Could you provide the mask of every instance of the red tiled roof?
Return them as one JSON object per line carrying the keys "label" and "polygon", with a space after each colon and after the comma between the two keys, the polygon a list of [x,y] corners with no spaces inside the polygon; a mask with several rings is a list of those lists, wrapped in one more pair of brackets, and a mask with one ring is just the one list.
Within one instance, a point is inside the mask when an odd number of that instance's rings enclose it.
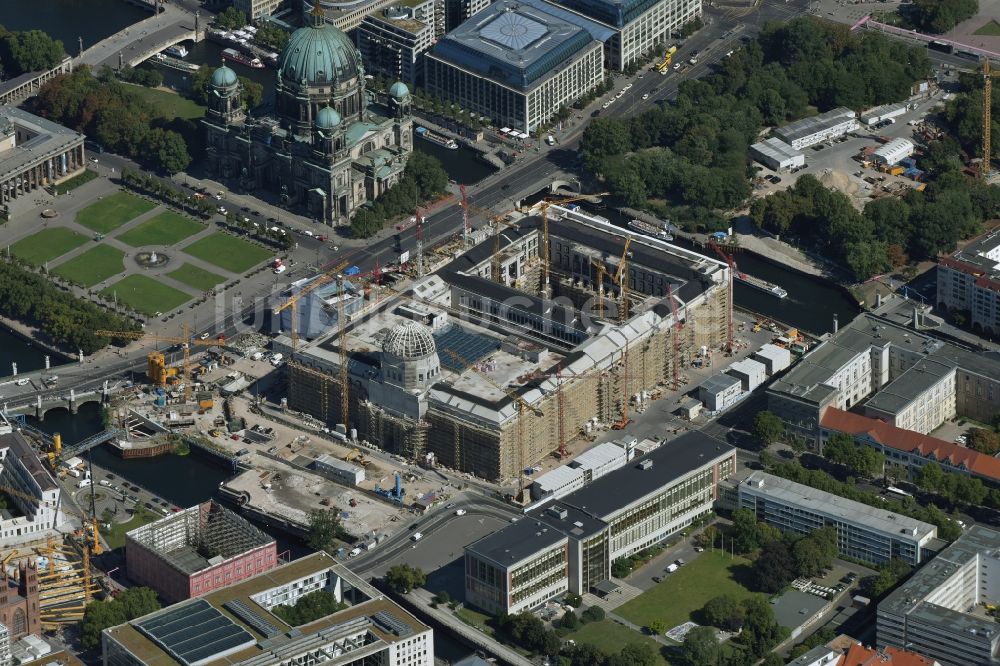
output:
{"label": "red tiled roof", "polygon": [[831,407],[825,411],[820,425],[828,430],[842,432],[855,436],[865,434],[884,446],[901,451],[910,452],[918,451],[921,456],[928,458],[933,454],[933,460],[946,462],[954,466],[963,466],[972,473],[985,478],[1000,482],[1000,459],[936,438],[900,428],[886,422]]}
{"label": "red tiled roof", "polygon": [[915,653],[898,649],[893,647],[888,647],[880,651],[855,643],[838,662],[837,666],[931,666],[938,663],[931,659]]}

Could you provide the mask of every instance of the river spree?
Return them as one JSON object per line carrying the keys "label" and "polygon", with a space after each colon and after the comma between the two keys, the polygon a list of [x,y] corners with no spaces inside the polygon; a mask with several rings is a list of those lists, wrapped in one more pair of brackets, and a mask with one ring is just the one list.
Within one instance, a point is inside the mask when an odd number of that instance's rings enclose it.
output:
{"label": "river spree", "polygon": [[78,55],[78,38],[82,38],[85,49],[126,27],[151,16],[152,12],[127,3],[122,0],[1,0],[0,5],[0,24],[10,30],[42,30],[54,38],[61,40],[67,53]]}

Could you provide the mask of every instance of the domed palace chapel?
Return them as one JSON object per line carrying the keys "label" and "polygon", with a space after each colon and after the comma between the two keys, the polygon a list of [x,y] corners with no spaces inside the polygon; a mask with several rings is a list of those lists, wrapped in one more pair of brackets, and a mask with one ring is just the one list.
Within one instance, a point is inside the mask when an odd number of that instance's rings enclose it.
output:
{"label": "domed palace chapel", "polygon": [[236,183],[249,192],[265,189],[278,194],[282,205],[291,208],[305,208],[310,216],[330,226],[349,225],[352,213],[365,202],[374,200],[401,179],[412,146],[413,124],[410,114],[411,96],[404,83],[394,83],[385,99],[378,101],[367,91],[362,60],[349,36],[314,15],[312,25],[295,31],[280,57],[274,115],[248,117],[243,108],[241,86],[235,71],[224,65],[213,72],[209,86],[209,109],[203,122],[206,130],[208,167],[213,176]]}

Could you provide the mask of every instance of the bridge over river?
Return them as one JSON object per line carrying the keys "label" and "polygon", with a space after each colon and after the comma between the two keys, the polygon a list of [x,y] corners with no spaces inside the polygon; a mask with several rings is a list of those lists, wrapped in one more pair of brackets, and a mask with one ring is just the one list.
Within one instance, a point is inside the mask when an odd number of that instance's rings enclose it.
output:
{"label": "bridge over river", "polygon": [[114,69],[124,65],[135,66],[168,47],[186,41],[201,41],[204,37],[204,28],[199,12],[192,13],[177,4],[163,4],[158,13],[147,19],[132,25],[86,49],[82,54],[74,58],[74,65],[86,64],[96,71],[106,65]]}

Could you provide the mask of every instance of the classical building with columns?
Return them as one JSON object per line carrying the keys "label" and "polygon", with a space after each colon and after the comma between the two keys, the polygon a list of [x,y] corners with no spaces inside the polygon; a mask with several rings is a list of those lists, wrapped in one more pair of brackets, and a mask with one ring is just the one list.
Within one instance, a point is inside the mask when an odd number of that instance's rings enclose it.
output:
{"label": "classical building with columns", "polygon": [[0,201],[5,207],[10,201],[42,187],[55,185],[85,170],[84,135],[13,106],[0,106]]}
{"label": "classical building with columns", "polygon": [[367,90],[361,56],[349,37],[317,15],[312,24],[294,32],[280,58],[274,116],[248,117],[243,107],[241,85],[235,72],[224,65],[214,72],[209,85],[209,109],[203,121],[207,136],[208,171],[249,191],[267,190],[277,193],[283,206],[305,208],[313,218],[331,226],[348,225],[355,209],[377,198],[401,179],[412,147],[413,122],[410,114],[411,96],[406,85],[397,81],[380,99]]}

